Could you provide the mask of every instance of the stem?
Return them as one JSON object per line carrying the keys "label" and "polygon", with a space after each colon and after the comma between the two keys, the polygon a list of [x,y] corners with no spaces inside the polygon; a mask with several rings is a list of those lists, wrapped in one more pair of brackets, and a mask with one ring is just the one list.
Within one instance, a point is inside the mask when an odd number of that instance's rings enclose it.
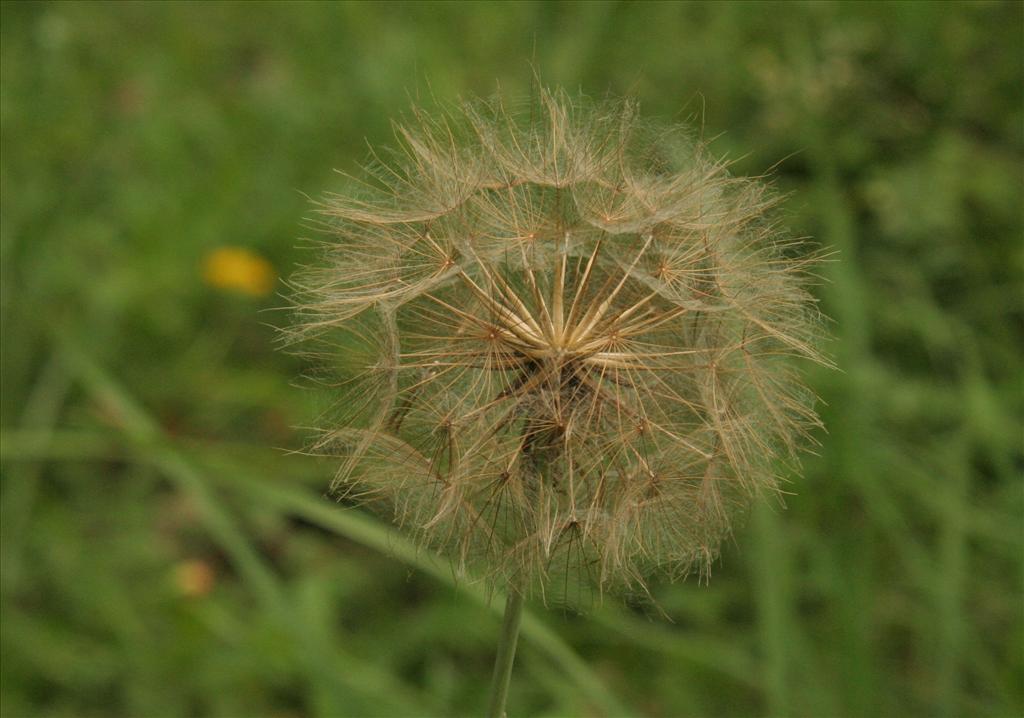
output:
{"label": "stem", "polygon": [[510,586],[507,598],[493,675],[487,718],[504,718],[506,701],[514,660],[524,600],[523,593],[514,586]]}

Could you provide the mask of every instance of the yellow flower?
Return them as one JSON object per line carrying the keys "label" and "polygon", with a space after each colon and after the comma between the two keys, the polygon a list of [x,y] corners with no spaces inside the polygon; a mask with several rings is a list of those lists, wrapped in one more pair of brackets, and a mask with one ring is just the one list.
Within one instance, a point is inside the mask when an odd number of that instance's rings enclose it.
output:
{"label": "yellow flower", "polygon": [[272,265],[264,258],[246,249],[237,247],[220,247],[209,253],[204,260],[203,275],[205,282],[212,287],[256,297],[268,295],[273,289],[277,275]]}
{"label": "yellow flower", "polygon": [[182,595],[189,597],[200,597],[209,593],[213,588],[216,578],[215,572],[212,566],[204,560],[193,559],[180,562],[176,565],[174,573],[176,586]]}

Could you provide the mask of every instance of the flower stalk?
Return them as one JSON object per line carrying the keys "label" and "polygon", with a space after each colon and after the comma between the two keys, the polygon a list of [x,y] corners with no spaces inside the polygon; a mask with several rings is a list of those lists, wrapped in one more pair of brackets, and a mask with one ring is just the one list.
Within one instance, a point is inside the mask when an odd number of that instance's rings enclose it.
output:
{"label": "flower stalk", "polygon": [[523,593],[517,587],[511,587],[508,591],[495,662],[490,693],[489,705],[487,714],[488,718],[504,718],[506,701],[513,667],[524,603]]}

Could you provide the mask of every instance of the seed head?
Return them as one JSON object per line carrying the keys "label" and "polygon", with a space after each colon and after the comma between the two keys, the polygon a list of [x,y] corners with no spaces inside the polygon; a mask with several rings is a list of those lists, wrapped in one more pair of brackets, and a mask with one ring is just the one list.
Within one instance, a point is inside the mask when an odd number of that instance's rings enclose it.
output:
{"label": "seed head", "polygon": [[396,128],[400,147],[387,164],[376,159],[356,193],[327,197],[320,210],[326,238],[321,262],[302,272],[295,282],[299,320],[293,334],[342,375],[338,413],[316,446],[342,457],[334,488],[349,498],[382,503],[425,543],[449,552],[462,568],[495,582],[524,579],[547,598],[576,602],[593,587],[643,586],[643,578],[657,567],[676,575],[710,564],[734,519],[755,496],[777,490],[776,459],[792,455],[800,435],[817,422],[809,398],[789,360],[794,356],[823,361],[814,348],[820,321],[806,286],[811,256],[794,259],[801,243],[783,236],[768,215],[774,202],[760,181],[736,178],[679,128],[646,126],[630,102],[596,104],[558,92],[544,92],[530,110],[511,111],[500,101],[467,105],[438,120],[416,111],[413,123]]}

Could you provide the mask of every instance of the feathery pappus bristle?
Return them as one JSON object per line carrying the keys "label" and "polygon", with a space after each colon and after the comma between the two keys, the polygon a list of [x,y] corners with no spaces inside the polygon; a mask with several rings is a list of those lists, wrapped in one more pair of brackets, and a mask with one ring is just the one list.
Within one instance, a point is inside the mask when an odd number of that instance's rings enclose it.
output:
{"label": "feathery pappus bristle", "polygon": [[350,499],[382,504],[425,544],[444,550],[469,574],[497,583],[516,580],[557,602],[579,603],[592,592],[615,586],[643,587],[645,577],[660,568],[675,576],[710,565],[734,518],[757,496],[778,491],[777,460],[792,455],[816,419],[811,395],[801,382],[791,357],[827,362],[817,351],[821,322],[808,286],[816,256],[782,233],[771,214],[775,201],[762,181],[737,178],[680,128],[646,125],[631,102],[597,102],[545,90],[527,110],[511,111],[500,100],[469,104],[438,119],[420,111],[395,133],[401,146],[387,162],[375,161],[352,194],[326,197],[317,214],[326,235],[319,260],[294,281],[298,320],[290,336],[341,374],[339,415],[321,433],[316,449],[341,457],[334,489]]}

